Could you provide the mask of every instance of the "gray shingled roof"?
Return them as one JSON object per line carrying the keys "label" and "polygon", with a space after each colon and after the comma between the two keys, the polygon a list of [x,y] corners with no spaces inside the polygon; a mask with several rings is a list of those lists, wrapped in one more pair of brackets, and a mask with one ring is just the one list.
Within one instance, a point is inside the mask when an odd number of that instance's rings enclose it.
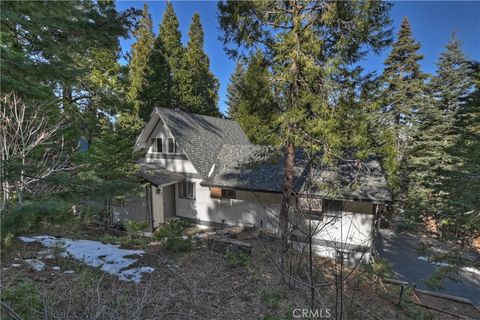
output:
{"label": "gray shingled roof", "polygon": [[347,159],[340,161],[335,167],[329,166],[311,166],[309,173],[311,178],[306,180],[300,191],[323,198],[334,199],[339,199],[360,200],[387,203],[392,201],[392,197],[379,163],[375,156],[372,155],[363,161],[352,159]]}
{"label": "gray shingled roof", "polygon": [[[247,145],[224,145],[215,164],[215,169],[209,178],[202,182],[203,185],[257,191],[281,193],[283,182],[284,159],[282,154],[267,146]],[[297,152],[295,167],[295,177],[294,181],[295,189],[299,189],[302,184],[302,175],[305,170],[305,162],[303,157],[301,157],[301,153]]]}
{"label": "gray shingled roof", "polygon": [[[231,120],[195,114],[164,108],[156,108],[156,111],[168,127],[175,138],[178,144],[204,179],[201,185],[230,188],[242,190],[282,193],[284,159],[283,155],[270,147],[252,145],[237,122]],[[303,152],[296,152],[294,187],[295,191],[326,198],[364,200],[379,202],[391,202],[391,195],[379,164],[375,157],[370,157],[365,162],[357,162],[352,159],[341,162],[335,167],[309,165]],[[178,174],[170,172],[165,169],[150,169],[141,174],[144,178],[158,184],[180,178]],[[307,176],[314,177],[314,182],[306,186]],[[214,170],[209,172],[214,164]],[[358,167],[358,163],[365,164]]]}
{"label": "gray shingled roof", "polygon": [[[296,152],[295,160],[294,191],[324,198],[362,200],[378,202],[391,202],[391,195],[379,164],[375,157],[370,157],[364,162],[344,160],[334,167],[329,167],[309,164],[303,152]],[[215,164],[215,170],[201,185],[230,188],[242,190],[282,193],[284,159],[283,155],[268,147],[249,145],[224,145]]]}
{"label": "gray shingled roof", "polygon": [[185,176],[179,173],[172,172],[166,169],[161,167],[157,164],[142,164],[138,173],[139,176],[153,183],[158,186],[162,186],[162,185],[180,182],[185,180]]}
{"label": "gray shingled roof", "polygon": [[237,122],[231,120],[178,111],[171,109],[157,107],[156,110],[162,119],[166,124],[172,133],[181,149],[185,152],[195,168],[204,178],[206,178],[220,151],[223,145],[251,145],[245,134]]}

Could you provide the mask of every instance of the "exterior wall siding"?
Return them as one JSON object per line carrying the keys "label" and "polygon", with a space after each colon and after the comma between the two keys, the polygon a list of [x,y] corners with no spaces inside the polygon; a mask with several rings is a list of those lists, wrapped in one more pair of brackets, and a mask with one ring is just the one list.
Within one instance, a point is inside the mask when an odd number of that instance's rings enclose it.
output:
{"label": "exterior wall siding", "polygon": [[276,229],[275,220],[269,210],[277,210],[280,202],[280,195],[267,193],[256,193],[244,191],[236,191],[236,199],[217,199],[211,198],[209,188],[200,185],[201,179],[191,179],[190,181],[195,183],[195,200],[180,198],[177,184],[176,189],[176,210],[177,216],[202,221],[208,221],[227,225],[251,227],[260,227],[268,229]]}

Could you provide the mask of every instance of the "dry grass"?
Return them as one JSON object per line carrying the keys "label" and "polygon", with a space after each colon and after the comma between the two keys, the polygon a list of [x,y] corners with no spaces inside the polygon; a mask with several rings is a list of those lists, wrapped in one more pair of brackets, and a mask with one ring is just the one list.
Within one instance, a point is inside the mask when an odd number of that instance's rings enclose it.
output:
{"label": "dry grass", "polygon": [[[15,241],[13,250],[2,262],[2,279],[1,286],[2,290],[10,290],[26,279],[30,279],[38,293],[41,303],[30,315],[30,319],[208,319],[291,319],[293,308],[308,308],[308,293],[302,287],[290,288],[281,282],[280,276],[263,249],[268,243],[258,243],[265,240],[249,240],[253,246],[252,256],[247,266],[232,267],[224,256],[208,249],[203,242],[199,241],[191,252],[179,253],[168,252],[162,245],[157,243],[144,247],[146,252],[136,263],[140,266],[150,266],[156,268],[152,274],[144,274],[140,285],[120,281],[114,277],[69,259],[59,258],[44,260],[48,266],[46,271],[38,272],[32,270],[24,264],[18,268],[10,267],[15,258],[22,259],[35,257],[37,252],[44,249],[38,244],[26,244]],[[345,291],[344,304],[348,319],[387,319],[391,318],[408,319],[404,312],[393,303],[391,299],[379,290],[375,291],[371,283],[355,273],[347,282]],[[335,290],[331,286],[318,289],[319,306],[335,310]],[[74,270],[74,275],[51,270],[51,266],[61,266],[62,270]],[[323,273],[326,278],[330,277],[330,264],[324,263]]]}

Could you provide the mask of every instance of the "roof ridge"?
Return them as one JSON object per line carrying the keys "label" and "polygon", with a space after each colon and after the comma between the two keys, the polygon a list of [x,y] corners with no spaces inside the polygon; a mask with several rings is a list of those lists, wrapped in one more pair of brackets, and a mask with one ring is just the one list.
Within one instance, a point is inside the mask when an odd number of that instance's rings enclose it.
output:
{"label": "roof ridge", "polygon": [[173,108],[159,107],[157,105],[156,109],[163,109],[171,111],[180,112],[193,115],[197,115],[202,117],[209,118],[217,119],[227,121],[233,122],[238,124],[239,123],[235,120],[227,118],[215,117],[216,116],[205,115],[197,113],[181,110],[177,110]]}

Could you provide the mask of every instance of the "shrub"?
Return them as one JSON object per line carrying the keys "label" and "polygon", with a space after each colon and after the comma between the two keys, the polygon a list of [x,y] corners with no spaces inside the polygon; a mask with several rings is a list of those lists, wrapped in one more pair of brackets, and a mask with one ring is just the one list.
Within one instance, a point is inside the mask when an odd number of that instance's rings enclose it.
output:
{"label": "shrub", "polygon": [[175,252],[182,252],[191,250],[192,246],[191,238],[183,235],[184,231],[189,227],[189,224],[183,221],[179,220],[173,220],[159,227],[154,233],[154,238],[158,240],[166,239],[165,248],[170,251]]}
{"label": "shrub", "polygon": [[10,303],[15,312],[21,316],[26,319],[36,319],[39,313],[42,309],[42,302],[41,297],[37,289],[31,280],[23,280],[18,283],[15,287],[7,288],[3,289],[0,294],[1,300]]}
{"label": "shrub", "polygon": [[264,289],[261,293],[261,298],[263,303],[267,306],[273,309],[275,309],[279,306],[282,295],[280,292]]}
{"label": "shrub", "polygon": [[225,256],[226,261],[228,266],[233,267],[249,267],[251,262],[251,260],[250,255],[247,254],[243,252],[228,252]]}
{"label": "shrub", "polygon": [[167,238],[165,246],[166,249],[173,252],[183,252],[190,251],[192,247],[192,243],[190,239],[188,238],[185,239],[180,237],[169,237],[171,238]]}
{"label": "shrub", "polygon": [[371,272],[375,275],[381,278],[390,277],[392,274],[392,270],[391,266],[389,262],[383,259],[379,258],[377,258],[373,263],[367,266],[367,268],[369,267]]}
{"label": "shrub", "polygon": [[176,237],[181,237],[186,229],[190,226],[187,222],[180,220],[171,220],[170,222],[166,223],[161,226],[156,230],[155,229],[154,235],[155,239],[160,240],[167,238]]}
{"label": "shrub", "polygon": [[5,236],[10,235],[10,237],[23,233],[35,230],[40,226],[42,222],[47,222],[57,224],[64,223],[71,219],[70,210],[71,208],[69,204],[61,199],[57,198],[53,198],[49,199],[38,199],[25,202],[23,206],[13,204],[8,213],[3,213],[1,217],[1,229],[0,233],[2,236],[1,240],[2,248],[5,244]]}
{"label": "shrub", "polygon": [[431,290],[439,290],[443,289],[443,283],[446,278],[448,278],[454,281],[456,281],[455,279],[450,276],[450,275],[455,269],[455,267],[440,267],[435,270],[430,277],[423,281],[426,286]]}
{"label": "shrub", "polygon": [[432,315],[426,312],[427,311],[420,306],[411,303],[406,302],[402,304],[402,309],[409,317],[410,318],[416,320],[432,320],[434,319]]}
{"label": "shrub", "polygon": [[148,225],[149,224],[145,221],[135,221],[129,220],[125,223],[125,227],[128,235],[129,241],[130,242],[132,242],[134,238],[136,238],[142,236],[142,232]]}

